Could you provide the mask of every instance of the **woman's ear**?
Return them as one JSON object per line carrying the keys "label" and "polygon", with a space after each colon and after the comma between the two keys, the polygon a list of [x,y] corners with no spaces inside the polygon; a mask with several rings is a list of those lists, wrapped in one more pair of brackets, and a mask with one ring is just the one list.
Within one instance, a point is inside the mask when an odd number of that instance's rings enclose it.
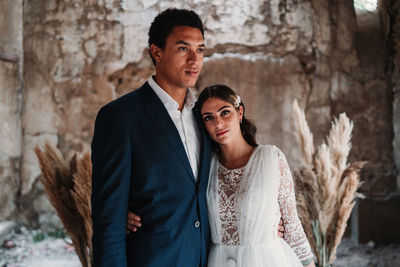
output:
{"label": "woman's ear", "polygon": [[241,122],[243,119],[243,106],[240,105],[239,108],[239,118]]}
{"label": "woman's ear", "polygon": [[161,48],[160,48],[154,44],[151,44],[150,47],[150,52],[153,58],[156,62],[160,62],[161,60],[162,52]]}

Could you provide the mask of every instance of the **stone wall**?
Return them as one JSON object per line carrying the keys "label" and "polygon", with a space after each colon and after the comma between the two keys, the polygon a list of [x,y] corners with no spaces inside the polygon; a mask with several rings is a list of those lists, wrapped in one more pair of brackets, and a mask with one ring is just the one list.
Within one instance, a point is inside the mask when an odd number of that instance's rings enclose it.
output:
{"label": "stone wall", "polygon": [[388,59],[388,71],[391,77],[390,80],[390,84],[393,94],[393,120],[394,136],[393,141],[394,161],[398,170],[397,177],[397,187],[400,192],[400,40],[399,36],[400,32],[400,2],[392,0],[380,0],[380,11],[383,24],[383,30],[385,34],[385,40],[387,44],[387,50],[390,55]]}
{"label": "stone wall", "polygon": [[16,197],[18,196],[20,177],[19,173],[20,169],[21,143],[21,121],[20,117],[21,107],[21,96],[23,83],[22,76],[22,66],[23,62],[22,49],[22,0],[5,0],[0,2],[0,87],[0,121],[1,121],[0,134],[0,219],[8,219],[16,215],[17,207]]}
{"label": "stone wall", "polygon": [[22,126],[24,130],[22,156],[20,194],[21,211],[20,215],[22,220],[36,226],[46,224],[58,224],[57,218],[53,216],[53,210],[44,196],[42,186],[37,180],[40,174],[40,170],[33,149],[37,145],[42,145],[47,141],[59,147],[67,157],[71,157],[73,153],[78,152],[83,153],[90,152],[90,143],[93,132],[93,124],[98,109],[104,104],[118,96],[108,78],[108,72],[114,72],[116,64],[121,69],[120,63],[123,53],[123,35],[124,28],[120,21],[115,18],[120,10],[119,1],[49,1],[35,0],[24,2],[24,79],[25,85],[23,101]]}
{"label": "stone wall", "polygon": [[[0,117],[10,125],[1,129],[1,140],[0,177],[9,187],[9,194],[0,193],[9,203],[7,207],[0,206],[1,220],[11,215],[18,205],[18,219],[33,226],[54,225],[59,224],[38,180],[40,172],[33,150],[34,145],[41,145],[47,140],[59,147],[68,158],[75,152],[89,152],[95,116],[101,106],[113,99],[140,86],[154,71],[147,49],[147,31],[152,20],[161,11],[169,7],[193,9],[201,16],[205,24],[206,52],[205,64],[197,86],[198,90],[215,83],[226,83],[240,94],[246,105],[248,117],[256,121],[259,142],[277,144],[288,157],[291,167],[298,166],[300,153],[294,138],[291,117],[291,104],[295,98],[305,110],[317,146],[323,141],[329,130],[332,117],[344,112],[354,121],[353,144],[350,160],[369,160],[362,174],[364,181],[362,191],[370,198],[396,191],[396,177],[399,166],[400,119],[398,90],[400,79],[398,72],[399,60],[398,52],[393,63],[389,60],[395,54],[386,46],[385,37],[391,35],[397,47],[399,42],[388,21],[382,28],[378,14],[356,14],[351,1],[289,0],[212,1],[198,0],[191,1],[87,0],[25,0],[23,4],[23,26],[22,17],[5,15],[3,20],[12,19],[21,30],[18,38],[4,38],[0,40],[5,49],[7,40],[14,40],[21,53],[23,36],[23,77],[19,61],[0,60],[0,75],[9,79],[0,78],[1,94],[14,99],[1,104]],[[4,1],[0,5],[17,7],[22,13],[22,2]],[[393,1],[388,0],[384,10],[391,10]],[[21,79],[25,86],[21,95]],[[8,32],[1,27],[0,32]]]}
{"label": "stone wall", "polygon": [[[364,183],[362,189],[369,196],[391,192],[396,190],[395,168],[393,160],[393,148],[391,142],[393,138],[392,115],[392,95],[387,68],[387,56],[378,14],[370,14],[373,23],[356,16],[351,1],[308,1],[298,2],[284,1],[275,12],[265,12],[274,9],[274,3],[264,6],[265,10],[260,11],[269,33],[274,33],[274,37],[266,35],[263,44],[253,45],[246,45],[246,40],[239,39],[242,43],[237,44],[227,43],[218,45],[217,54],[213,52],[207,60],[199,83],[201,88],[212,83],[226,83],[237,89],[247,103],[249,115],[255,119],[259,130],[259,142],[278,144],[287,155],[292,166],[297,166],[299,153],[293,135],[290,113],[293,100],[297,98],[304,108],[317,145],[322,142],[329,130],[332,117],[344,112],[354,121],[353,144],[350,160],[365,160],[369,162],[364,169],[363,174]],[[223,54],[223,50],[231,53]]]}

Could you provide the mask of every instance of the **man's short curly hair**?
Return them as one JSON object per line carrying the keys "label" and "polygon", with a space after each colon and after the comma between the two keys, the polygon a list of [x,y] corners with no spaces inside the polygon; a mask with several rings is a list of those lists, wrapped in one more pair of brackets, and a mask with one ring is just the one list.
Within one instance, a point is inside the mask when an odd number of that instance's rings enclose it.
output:
{"label": "man's short curly hair", "polygon": [[[153,44],[157,46],[162,49],[164,49],[166,42],[167,37],[168,37],[176,26],[187,26],[199,29],[201,32],[204,39],[204,31],[203,24],[200,18],[194,11],[183,9],[178,9],[174,8],[172,9],[168,9],[162,12],[156,16],[150,27],[148,34],[149,38],[148,41],[149,47]],[[154,64],[155,64],[155,60],[153,58],[149,49],[149,52]]]}

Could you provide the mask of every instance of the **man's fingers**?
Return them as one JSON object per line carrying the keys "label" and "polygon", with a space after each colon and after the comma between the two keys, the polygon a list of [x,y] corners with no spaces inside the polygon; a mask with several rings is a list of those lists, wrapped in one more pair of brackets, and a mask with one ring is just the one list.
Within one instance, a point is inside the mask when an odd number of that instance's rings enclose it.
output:
{"label": "man's fingers", "polygon": [[127,225],[127,228],[132,231],[135,232],[137,231],[137,228],[133,226],[129,225]]}
{"label": "man's fingers", "polygon": [[284,233],[285,229],[284,227],[282,217],[279,222],[278,229],[278,235],[281,239],[282,238],[284,237]]}
{"label": "man's fingers", "polygon": [[128,212],[128,218],[133,220],[140,221],[141,219],[141,217],[131,212]]}
{"label": "man's fingers", "polygon": [[128,219],[128,225],[131,225],[136,227],[140,227],[142,226],[141,222],[140,222],[136,220]]}

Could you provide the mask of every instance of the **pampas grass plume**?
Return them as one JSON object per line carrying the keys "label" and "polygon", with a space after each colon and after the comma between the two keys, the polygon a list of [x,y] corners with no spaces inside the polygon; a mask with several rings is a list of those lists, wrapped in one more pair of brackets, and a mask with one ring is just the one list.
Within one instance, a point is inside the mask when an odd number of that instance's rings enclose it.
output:
{"label": "pampas grass plume", "polygon": [[327,139],[327,144],[323,143],[318,147],[318,151],[315,153],[312,134],[307,123],[304,112],[300,108],[295,100],[293,104],[293,116],[296,135],[301,151],[301,167],[294,171],[295,186],[297,202],[298,213],[307,237],[314,252],[319,266],[326,266],[334,261],[337,248],[340,243],[347,225],[348,220],[355,203],[355,198],[363,196],[356,191],[361,185],[359,173],[365,162],[356,162],[348,164],[347,159],[351,149],[351,133],[354,125],[344,113],[340,114],[338,118],[333,120],[331,129]]}
{"label": "pampas grass plume", "polygon": [[82,162],[78,160],[76,154],[71,160],[69,164],[63,157],[60,151],[56,148],[48,143],[46,143],[43,152],[37,145],[34,150],[38,158],[42,175],[39,181],[43,184],[47,196],[50,202],[55,209],[66,231],[71,239],[76,252],[83,267],[92,267],[91,252],[91,211],[90,206],[91,184],[91,169],[90,156],[86,155],[83,159]]}

